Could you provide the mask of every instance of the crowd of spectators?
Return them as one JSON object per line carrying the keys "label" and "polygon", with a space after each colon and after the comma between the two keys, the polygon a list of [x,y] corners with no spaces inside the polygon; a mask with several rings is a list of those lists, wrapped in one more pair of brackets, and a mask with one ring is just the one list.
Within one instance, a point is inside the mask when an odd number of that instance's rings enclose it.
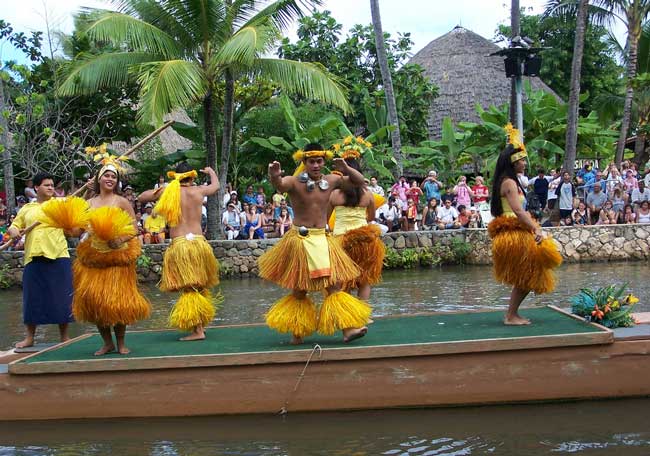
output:
{"label": "crowd of spectators", "polygon": [[[624,161],[620,170],[612,163],[602,170],[587,161],[574,178],[567,172],[539,168],[535,177],[519,176],[522,187],[527,190],[525,204],[527,210],[544,226],[602,225],[609,224],[650,223],[650,162],[645,166],[642,174],[635,164]],[[443,183],[433,169],[421,183],[415,180],[408,181],[403,175],[389,187],[383,188],[374,176],[366,181],[368,190],[384,198],[385,203],[376,208],[375,221],[385,231],[441,230],[485,227],[491,219],[489,207],[490,192],[482,176],[475,176],[469,183],[467,176],[462,175],[453,183]],[[259,239],[281,237],[292,227],[294,215],[292,207],[282,194],[266,192],[264,186],[247,186],[240,199],[237,190],[227,184],[223,202],[224,211],[220,217],[224,239]],[[153,203],[141,204],[133,187],[125,183],[121,190],[124,197],[133,205],[138,229],[138,236],[143,244],[163,243],[170,238],[165,219],[153,211]],[[13,213],[7,213],[4,195],[0,195],[0,240],[7,241],[6,231],[19,209],[28,202],[37,200],[32,181],[27,180],[22,195],[16,197],[16,207]],[[55,190],[57,196],[67,196],[60,183]],[[207,199],[203,208],[204,230],[207,222]],[[161,175],[154,188],[167,185]],[[19,242],[12,248],[19,249],[23,246]]]}

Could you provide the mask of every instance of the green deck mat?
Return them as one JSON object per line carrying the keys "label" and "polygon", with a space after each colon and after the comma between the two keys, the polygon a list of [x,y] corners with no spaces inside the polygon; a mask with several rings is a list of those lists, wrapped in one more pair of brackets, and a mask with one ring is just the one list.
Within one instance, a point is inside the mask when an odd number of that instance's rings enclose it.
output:
{"label": "green deck mat", "polygon": [[[340,333],[330,337],[316,334],[305,339],[305,344],[297,346],[289,345],[289,335],[278,333],[264,326],[218,327],[207,329],[207,340],[194,342],[178,342],[181,333],[171,330],[136,332],[127,332],[126,341],[132,352],[128,355],[108,354],[101,358],[131,358],[260,352],[299,350],[310,349],[316,342],[324,348],[346,348],[490,339],[600,332],[598,328],[569,317],[550,308],[523,309],[520,313],[534,322],[530,326],[506,326],[502,324],[503,311],[469,313],[407,316],[379,319],[369,326],[368,335],[349,344],[343,344]],[[94,335],[60,348],[45,352],[21,361],[28,363],[71,360],[98,359],[92,355],[102,344],[100,336]]]}

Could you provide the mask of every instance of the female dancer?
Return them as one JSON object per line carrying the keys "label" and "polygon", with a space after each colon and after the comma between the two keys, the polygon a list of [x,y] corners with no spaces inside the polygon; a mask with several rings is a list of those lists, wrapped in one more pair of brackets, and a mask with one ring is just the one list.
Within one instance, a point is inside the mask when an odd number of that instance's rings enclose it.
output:
{"label": "female dancer", "polygon": [[488,232],[492,240],[492,250],[495,276],[498,281],[513,286],[509,305],[504,321],[506,325],[528,325],[531,321],[519,315],[518,310],[521,303],[531,290],[538,294],[552,291],[556,285],[552,269],[559,265],[562,259],[552,239],[546,239],[540,227],[522,207],[525,191],[516,176],[525,170],[527,153],[524,145],[520,142],[518,131],[508,124],[505,131],[509,134],[510,142],[499,156],[495,169],[491,205],[491,212],[495,219],[488,225]]}
{"label": "female dancer", "polygon": [[114,160],[109,160],[101,169],[94,180],[95,196],[88,201],[91,208],[89,234],[77,247],[77,258],[73,266],[74,280],[73,314],[77,321],[88,321],[96,324],[103,340],[103,346],[94,353],[98,356],[115,351],[116,347],[112,339],[111,326],[114,330],[118,353],[127,355],[130,351],[125,344],[126,326],[149,316],[151,305],[138,291],[135,263],[141,251],[140,242],[136,237],[135,214],[129,201],[117,194],[119,183],[119,172]]}

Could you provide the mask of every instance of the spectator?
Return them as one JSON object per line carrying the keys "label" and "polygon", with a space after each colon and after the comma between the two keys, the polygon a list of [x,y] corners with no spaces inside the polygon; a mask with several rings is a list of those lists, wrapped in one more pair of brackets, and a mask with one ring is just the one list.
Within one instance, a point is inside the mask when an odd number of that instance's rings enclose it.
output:
{"label": "spectator", "polygon": [[596,176],[593,182],[592,183],[587,185],[586,188],[587,193],[592,193],[594,190],[595,183],[600,183],[601,189],[602,192],[606,194],[607,190],[606,179],[603,178],[603,175],[601,171],[596,171]]}
{"label": "spectator", "polygon": [[638,188],[638,183],[637,179],[633,176],[633,171],[629,169],[626,172],[626,176],[623,182],[625,190],[628,195],[631,195],[634,189]]}
{"label": "spectator", "polygon": [[475,183],[471,189],[474,195],[473,200],[476,205],[487,204],[489,196],[489,188],[484,184],[484,180],[482,176],[477,176],[475,179]]}
{"label": "spectator", "polygon": [[623,179],[618,169],[614,163],[611,163],[608,168],[604,176],[606,180],[607,191],[606,192],[609,196],[613,191],[618,184],[623,185]]}
{"label": "spectator", "polygon": [[58,198],[64,197],[66,196],[66,192],[64,188],[63,187],[63,181],[59,181],[56,185],[55,187],[54,194],[55,197],[60,197]]}
{"label": "spectator", "polygon": [[601,188],[601,184],[597,182],[593,184],[593,192],[588,194],[586,201],[590,213],[592,218],[591,221],[592,225],[599,218],[599,214],[607,200],[607,197]]}
{"label": "spectator", "polygon": [[454,194],[453,189],[454,187],[450,186],[446,191],[445,193],[441,195],[441,200],[440,202],[442,207],[447,200],[451,201],[452,206],[456,204],[456,198]]}
{"label": "spectator", "polygon": [[262,230],[264,233],[266,238],[272,237],[276,230],[276,222],[273,213],[273,207],[271,203],[267,203],[264,207],[262,214]]}
{"label": "spectator", "polygon": [[251,185],[247,186],[245,194],[243,195],[242,202],[250,205],[254,205],[257,203],[257,199],[255,194],[254,193],[253,187],[254,186]]}
{"label": "spectator", "polygon": [[280,208],[280,211],[278,219],[278,228],[280,237],[282,237],[287,231],[291,229],[293,222],[293,218],[286,205]]}
{"label": "spectator", "polygon": [[553,176],[546,176],[544,168],[539,168],[537,176],[531,179],[529,183],[533,186],[533,190],[536,195],[538,199],[542,210],[543,210],[547,207],[547,203],[549,192],[550,181],[553,180]]}
{"label": "spectator", "polygon": [[473,229],[482,227],[481,226],[481,218],[479,213],[476,207],[470,207],[469,223],[468,228],[473,228]]}
{"label": "spectator", "polygon": [[263,186],[260,186],[256,195],[256,203],[255,203],[260,213],[262,212],[266,204],[266,197]]}
{"label": "spectator", "polygon": [[418,187],[417,181],[413,180],[411,183],[411,186],[407,192],[407,200],[409,198],[413,200],[415,204],[416,208],[417,208],[420,198],[423,194],[422,190]]}
{"label": "spectator", "polygon": [[624,208],[623,219],[623,223],[626,224],[632,224],[637,223],[637,215],[633,210],[631,205],[630,204],[626,204]]}
{"label": "spectator", "polygon": [[646,188],[650,188],[650,162],[648,162],[645,166],[645,175],[643,181],[644,179],[645,186]]}
{"label": "spectator", "polygon": [[650,191],[645,186],[645,180],[638,180],[638,187],[633,190],[631,196],[631,201],[636,210],[643,201],[650,201]]}
{"label": "spectator", "polygon": [[149,218],[151,216],[153,209],[153,205],[152,203],[148,203],[146,204],[145,205],[145,211],[142,215],[143,227],[148,217]]}
{"label": "spectator", "polygon": [[292,208],[287,204],[286,199],[283,198],[280,202],[280,206],[275,208],[274,211],[274,219],[279,221],[282,208],[286,208],[288,212],[292,219],[294,218],[294,213]]}
{"label": "spectator", "polygon": [[[398,180],[391,188],[391,194],[395,195],[396,191],[396,197],[400,199],[405,203],[407,202],[407,197],[406,193],[410,188],[406,180],[405,176],[400,176]],[[403,205],[406,206],[406,204]]]}
{"label": "spectator", "polygon": [[571,177],[568,171],[564,171],[562,174],[562,180],[558,185],[556,192],[559,201],[560,217],[563,220],[570,219],[572,216],[574,205],[573,199],[576,197],[576,192],[575,187],[571,181]]}
{"label": "spectator", "polygon": [[436,198],[431,198],[428,202],[422,213],[422,230],[436,230],[438,221],[437,218],[437,212],[438,206]]}
{"label": "spectator", "polygon": [[458,222],[462,228],[467,228],[469,225],[470,220],[468,211],[467,210],[466,206],[462,205],[459,205],[457,209],[458,211]]}
{"label": "spectator", "polygon": [[264,233],[262,227],[262,215],[257,212],[257,208],[255,204],[248,204],[247,208],[247,212],[245,214],[245,223],[243,232],[244,236],[247,236],[249,240],[252,240],[255,236],[259,239],[264,239]]}
{"label": "spectator", "polygon": [[380,196],[385,197],[385,192],[383,188],[379,185],[376,177],[371,177],[370,179],[370,183],[368,186],[368,190],[375,194],[379,195]]}
{"label": "spectator", "polygon": [[6,220],[7,214],[7,207],[3,199],[0,199],[0,217]]}
{"label": "spectator", "polygon": [[28,179],[25,186],[24,193],[27,202],[33,202],[37,200],[37,196],[36,192],[34,188],[33,181],[30,179]]}
{"label": "spectator", "polygon": [[136,211],[135,213],[136,229],[136,235],[140,242],[140,244],[144,244],[144,228],[142,218],[142,214],[140,211]]}
{"label": "spectator", "polygon": [[227,183],[224,189],[223,204],[224,207],[227,207],[227,205],[231,198],[231,194],[233,190],[232,187],[231,183]]}
{"label": "spectator", "polygon": [[613,189],[613,193],[609,197],[612,202],[613,209],[617,214],[620,220],[623,213],[624,207],[628,200],[627,198],[627,194],[623,192],[621,188],[621,184],[617,184],[617,186]]}
{"label": "spectator", "polygon": [[472,191],[467,184],[467,180],[466,176],[460,176],[457,185],[453,189],[453,193],[456,197],[456,201],[457,205],[463,205],[467,207],[471,205],[471,199],[474,195]]}
{"label": "spectator", "polygon": [[417,218],[418,214],[417,209],[417,205],[413,199],[414,198],[408,198],[407,201],[406,215],[404,218],[404,224],[403,231],[417,231]]}
{"label": "spectator", "polygon": [[165,233],[166,221],[164,217],[152,211],[145,220],[143,225],[144,229],[144,244],[160,244],[165,242]]}
{"label": "spectator", "polygon": [[440,202],[441,196],[441,189],[443,189],[443,183],[437,179],[437,172],[434,170],[430,170],[428,174],[427,178],[422,182],[421,187],[424,193],[426,200],[429,201],[433,198]]}
{"label": "spectator", "polygon": [[273,209],[280,207],[280,204],[283,199],[284,201],[284,197],[277,188],[272,196]]}
{"label": "spectator", "polygon": [[641,203],[639,208],[637,212],[637,223],[646,224],[650,223],[650,203],[647,199],[641,202]]}
{"label": "spectator", "polygon": [[230,198],[228,202],[234,204],[237,211],[239,213],[243,211],[242,205],[240,201],[238,200],[238,196],[237,192],[234,190],[230,192]]}
{"label": "spectator", "polygon": [[166,187],[167,184],[163,175],[160,175],[157,182],[154,186],[154,189],[157,189],[161,187]]}
{"label": "spectator", "polygon": [[238,211],[233,203],[228,203],[227,208],[222,217],[222,225],[226,236],[228,240],[238,239],[241,226],[241,219]]}
{"label": "spectator", "polygon": [[591,225],[591,217],[590,210],[584,202],[580,201],[577,208],[573,211],[572,216],[572,220],[574,225]]}
{"label": "spectator", "polygon": [[451,204],[451,200],[447,198],[444,202],[444,206],[438,207],[437,215],[438,221],[438,226],[440,230],[449,229],[453,229],[460,228],[460,224],[458,222],[458,213],[456,209]]}
{"label": "spectator", "polygon": [[400,223],[401,211],[395,204],[396,200],[392,195],[388,199],[387,203],[378,208],[376,212],[376,219],[378,223],[386,226],[389,231],[398,231],[400,227]]}
{"label": "spectator", "polygon": [[135,210],[135,206],[136,196],[133,191],[133,187],[129,185],[127,185],[124,189],[124,196],[131,205]]}

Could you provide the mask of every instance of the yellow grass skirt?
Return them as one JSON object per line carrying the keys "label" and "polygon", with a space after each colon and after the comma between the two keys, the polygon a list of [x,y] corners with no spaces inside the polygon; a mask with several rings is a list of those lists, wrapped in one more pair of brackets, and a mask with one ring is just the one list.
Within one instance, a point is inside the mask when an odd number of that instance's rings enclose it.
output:
{"label": "yellow grass skirt", "polygon": [[310,277],[306,250],[297,229],[292,229],[284,235],[278,243],[259,258],[258,263],[260,277],[273,282],[285,288],[296,290],[313,291],[322,290],[336,284],[350,281],[356,278],[360,273],[359,269],[344,251],[340,244],[329,235],[326,235],[328,245],[330,261],[330,275],[316,278]]}
{"label": "yellow grass skirt", "polygon": [[310,335],[315,332],[318,326],[316,307],[313,301],[307,296],[300,300],[291,293],[279,300],[271,307],[266,315],[266,322],[269,327],[279,332],[286,333],[290,333],[298,337],[305,337]]}
{"label": "yellow grass skirt", "polygon": [[488,225],[488,232],[492,240],[492,251],[495,277],[499,282],[511,285],[522,290],[531,290],[538,294],[551,292],[555,287],[555,278],[553,270],[562,263],[562,258],[553,240],[549,238],[537,244],[531,231],[515,217],[499,216]]}
{"label": "yellow grass skirt", "polygon": [[199,290],[211,288],[219,283],[219,266],[212,249],[203,236],[194,236],[190,241],[185,236],[174,238],[164,254],[163,268],[160,289],[164,291],[177,291],[189,288]]}
{"label": "yellow grass skirt", "polygon": [[360,328],[367,324],[370,318],[372,309],[367,303],[343,291],[339,291],[329,295],[325,298],[320,310],[318,326],[318,332],[327,335],[333,335],[336,331],[350,328]]}
{"label": "yellow grass skirt", "polygon": [[343,235],[337,238],[341,243],[344,250],[357,265],[361,272],[360,276],[351,282],[346,283],[344,288],[356,288],[358,283],[366,283],[373,285],[380,282],[386,249],[381,237],[381,230],[377,225],[370,224],[347,232]]}
{"label": "yellow grass skirt", "polygon": [[73,300],[73,314],[76,320],[94,323],[101,328],[121,324],[127,325],[146,318],[150,315],[151,307],[149,302],[138,290],[135,262],[140,254],[141,249],[139,241],[135,238],[124,244],[121,248],[113,250],[107,247],[104,243],[93,237],[80,243],[77,249],[77,257],[73,266],[74,295]]}
{"label": "yellow grass skirt", "polygon": [[210,291],[207,289],[200,291],[187,291],[181,294],[179,299],[176,303],[169,317],[169,325],[184,331],[192,331],[195,327],[200,325],[204,327],[214,320],[216,311]]}

